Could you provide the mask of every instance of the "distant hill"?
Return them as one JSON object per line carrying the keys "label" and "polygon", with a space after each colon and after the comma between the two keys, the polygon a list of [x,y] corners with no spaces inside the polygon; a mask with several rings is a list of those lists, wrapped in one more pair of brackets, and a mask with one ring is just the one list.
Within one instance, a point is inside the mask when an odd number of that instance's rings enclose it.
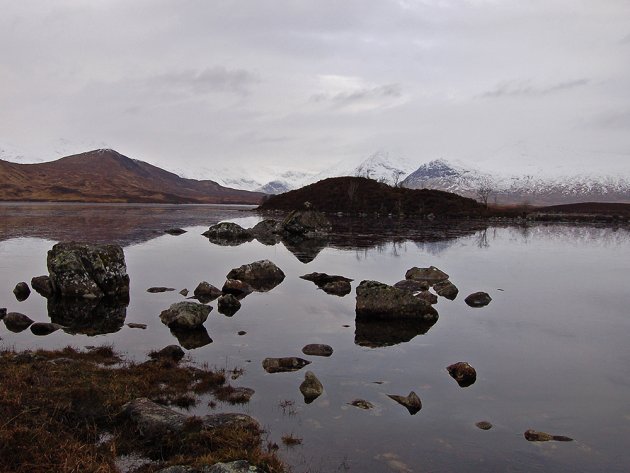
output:
{"label": "distant hill", "polygon": [[387,214],[417,216],[433,214],[437,217],[481,216],[485,210],[483,206],[474,200],[443,191],[422,189],[417,190],[393,187],[373,180],[361,177],[338,177],[325,179],[313,184],[282,194],[268,197],[260,206],[258,210],[283,210],[287,211],[304,208],[304,202],[310,202],[313,208],[320,211],[329,212],[359,213],[387,215]]}
{"label": "distant hill", "polygon": [[227,188],[211,180],[202,180],[186,179],[145,162],[129,158],[111,149],[101,149],[62,158],[55,161],[33,164],[19,164],[0,160],[0,201],[38,201],[168,203],[229,203],[258,204],[265,194]]}

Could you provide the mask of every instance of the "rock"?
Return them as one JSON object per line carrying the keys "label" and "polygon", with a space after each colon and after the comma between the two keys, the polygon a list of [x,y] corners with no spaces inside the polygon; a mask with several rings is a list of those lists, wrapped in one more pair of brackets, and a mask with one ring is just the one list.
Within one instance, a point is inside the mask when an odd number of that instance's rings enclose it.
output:
{"label": "rock", "polygon": [[7,309],[5,308],[0,308],[0,320],[4,319],[4,318],[7,314]]}
{"label": "rock", "polygon": [[296,357],[285,357],[281,358],[265,358],[262,363],[263,368],[269,373],[287,372],[296,371],[311,363],[312,362]]}
{"label": "rock", "polygon": [[46,298],[52,297],[54,293],[50,277],[46,275],[34,277],[31,280],[31,285],[34,290],[42,296]]}
{"label": "rock", "polygon": [[422,319],[415,320],[413,319],[388,320],[376,319],[378,320],[366,320],[357,318],[355,324],[356,324],[355,335],[355,344],[361,346],[372,348],[385,347],[408,342],[418,335],[424,335],[435,323],[435,321],[426,321]]}
{"label": "rock", "polygon": [[446,368],[450,375],[456,380],[460,387],[467,387],[475,383],[476,379],[476,371],[471,365],[466,362],[458,362],[451,365]]}
{"label": "rock", "polygon": [[164,287],[151,287],[147,289],[147,292],[152,293],[158,293],[175,291],[175,289],[174,288]]}
{"label": "rock", "polygon": [[190,329],[186,328],[186,329],[174,327],[170,328],[171,334],[176,337],[180,345],[186,349],[191,350],[205,346],[213,342],[206,329],[203,325]]}
{"label": "rock", "polygon": [[188,466],[180,465],[173,465],[175,466],[170,466],[166,468],[160,469],[154,473],[206,473],[207,469],[202,470]]}
{"label": "rock", "polygon": [[373,409],[374,405],[368,401],[361,399],[356,399],[351,402],[348,404],[357,407],[364,410]]}
{"label": "rock", "polygon": [[313,272],[300,276],[300,278],[306,280],[314,282],[316,285],[320,286],[327,283],[339,281],[352,282],[353,280],[342,276],[336,275],[330,275],[325,273]]}
{"label": "rock", "polygon": [[475,423],[475,426],[482,430],[489,430],[493,427],[491,423],[487,421],[482,421]]}
{"label": "rock", "polygon": [[240,460],[227,463],[216,463],[203,471],[205,473],[262,473],[262,470],[256,467],[251,465],[245,460]]}
{"label": "rock", "polygon": [[405,275],[405,278],[418,281],[423,281],[431,285],[449,278],[448,274],[447,274],[433,266],[428,267],[430,268],[422,268],[414,267],[408,270]]}
{"label": "rock", "polygon": [[129,278],[127,274],[124,253],[121,247],[117,245],[97,245],[71,242],[69,243],[57,243],[48,253],[47,264],[54,293],[64,297],[77,297],[94,298],[106,295],[129,299]]}
{"label": "rock", "polygon": [[422,406],[421,400],[415,392],[411,391],[408,396],[392,395],[387,395],[392,399],[404,406],[405,406],[411,415],[414,415],[421,410]]}
{"label": "rock", "polygon": [[253,234],[236,223],[228,222],[222,222],[211,227],[205,232],[202,235],[208,238],[213,243],[224,246],[236,246],[253,239]]}
{"label": "rock", "polygon": [[187,232],[186,230],[179,228],[172,228],[164,230],[165,233],[175,236],[178,236]]}
{"label": "rock", "polygon": [[241,299],[252,293],[254,290],[248,283],[240,280],[232,279],[227,279],[223,286],[222,292],[228,294],[232,294],[238,298]]}
{"label": "rock", "polygon": [[488,293],[482,292],[476,292],[471,294],[465,298],[465,303],[471,307],[482,307],[487,305],[491,302],[491,298]]}
{"label": "rock", "polygon": [[283,281],[285,277],[284,272],[272,262],[268,260],[261,260],[252,263],[243,265],[238,268],[233,269],[227,274],[227,279],[238,280],[246,282],[257,291],[264,292],[268,291],[272,289]]}
{"label": "rock", "polygon": [[149,357],[152,359],[167,359],[173,361],[178,362],[186,355],[183,349],[177,345],[169,345],[157,351],[149,353]]}
{"label": "rock", "polygon": [[300,276],[300,278],[314,282],[318,287],[326,292],[326,293],[341,296],[345,296],[351,292],[351,287],[350,282],[354,280],[341,276],[335,275],[331,275],[315,272]]}
{"label": "rock", "polygon": [[412,292],[426,291],[431,287],[427,281],[418,281],[411,279],[407,279],[398,282],[394,284],[394,287]]}
{"label": "rock", "polygon": [[205,322],[212,307],[202,304],[184,301],[173,304],[168,309],[161,312],[160,319],[163,323],[171,328],[192,329],[200,326]]}
{"label": "rock", "polygon": [[147,325],[146,324],[138,323],[129,323],[125,324],[130,328],[141,329],[146,329],[147,327]]}
{"label": "rock", "polygon": [[346,296],[344,295],[350,294],[351,290],[351,283],[344,281],[337,281],[333,282],[327,283],[319,287],[328,294],[335,295],[341,297]]}
{"label": "rock", "polygon": [[27,329],[34,321],[27,316],[23,314],[15,312],[9,312],[4,316],[2,320],[3,320],[7,329],[12,332],[17,333],[21,332]]}
{"label": "rock", "polygon": [[227,294],[220,297],[217,302],[217,307],[219,312],[224,315],[231,317],[241,308],[241,304],[235,296],[231,294]]}
{"label": "rock", "polygon": [[323,385],[314,374],[314,373],[308,370],[305,374],[305,379],[301,384],[299,388],[304,398],[305,403],[309,404],[313,401],[323,393]]}
{"label": "rock", "polygon": [[55,296],[48,299],[47,304],[48,314],[52,322],[64,326],[64,330],[68,333],[80,333],[90,336],[118,332],[124,325],[126,316],[127,300],[113,297],[104,297],[96,299],[72,298]]}
{"label": "rock", "polygon": [[238,330],[237,335],[242,336],[247,334],[247,332],[245,331],[241,331],[243,330],[239,331]]}
{"label": "rock", "polygon": [[540,441],[538,442],[547,441],[559,441],[566,442],[573,441],[573,439],[569,437],[549,434],[548,433],[536,431],[529,429],[524,434],[526,440],[531,441]]}
{"label": "rock", "polygon": [[37,322],[30,325],[30,329],[33,334],[39,336],[43,336],[48,335],[64,327],[60,325],[52,323],[47,323]]}
{"label": "rock", "polygon": [[251,398],[255,393],[254,389],[249,388],[245,387],[238,387],[226,386],[218,389],[215,395],[219,400],[227,402],[231,404],[243,404],[249,402]]}
{"label": "rock", "polygon": [[188,289],[185,288],[180,291],[179,290],[179,294],[185,297],[188,296],[189,292]]}
{"label": "rock", "polygon": [[368,319],[386,319],[390,320],[409,319],[417,319],[429,322],[435,322],[438,317],[437,312],[426,301],[416,298],[408,291],[400,289],[375,281],[362,281],[356,290],[356,314],[357,318]]}
{"label": "rock", "polygon": [[204,303],[212,301],[216,299],[224,293],[214,286],[205,281],[201,281],[197,286],[194,291],[194,297]]}
{"label": "rock", "polygon": [[270,219],[266,219],[256,224],[250,231],[258,241],[266,245],[276,245],[281,239],[280,235],[282,232],[281,222]]}
{"label": "rock", "polygon": [[294,234],[306,236],[316,236],[330,232],[332,228],[330,221],[328,219],[323,213],[311,210],[298,210],[292,212],[285,218],[281,224],[283,231],[290,234]]}
{"label": "rock", "polygon": [[413,295],[419,299],[423,300],[432,305],[438,303],[438,296],[428,291],[421,291],[418,293]]}
{"label": "rock", "polygon": [[324,344],[309,344],[303,347],[302,351],[305,355],[316,356],[320,356],[327,357],[331,356],[333,352],[333,348],[331,346]]}
{"label": "rock", "polygon": [[13,290],[13,292],[17,300],[21,302],[22,301],[26,300],[29,296],[31,292],[29,287],[26,282],[18,282]]}
{"label": "rock", "polygon": [[178,433],[184,430],[187,418],[184,414],[160,405],[146,398],[139,398],[125,404],[122,408],[122,415],[132,421],[142,437],[149,437],[160,436],[168,432]]}
{"label": "rock", "polygon": [[439,296],[444,297],[450,300],[454,300],[458,294],[458,288],[451,282],[447,280],[436,283],[433,285],[433,289]]}

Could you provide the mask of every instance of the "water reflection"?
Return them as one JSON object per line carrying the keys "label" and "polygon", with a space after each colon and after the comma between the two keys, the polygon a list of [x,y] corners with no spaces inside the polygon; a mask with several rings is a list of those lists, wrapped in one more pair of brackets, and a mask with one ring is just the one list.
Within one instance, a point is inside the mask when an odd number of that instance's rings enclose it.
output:
{"label": "water reflection", "polygon": [[372,320],[368,321],[357,318],[355,321],[356,326],[355,333],[355,344],[360,346],[372,348],[391,346],[408,342],[417,336],[426,334],[432,326],[436,323],[437,319],[432,322],[427,322],[423,320]]}
{"label": "water reflection", "polygon": [[170,330],[171,334],[175,337],[183,348],[190,350],[205,346],[213,342],[206,329],[203,325],[193,329],[183,329],[171,328]]}
{"label": "water reflection", "polygon": [[91,336],[117,332],[123,327],[126,317],[126,312],[129,301],[124,299],[106,297],[95,299],[53,297],[48,299],[47,306],[48,314],[52,323],[62,325],[67,333],[76,334],[83,334]]}

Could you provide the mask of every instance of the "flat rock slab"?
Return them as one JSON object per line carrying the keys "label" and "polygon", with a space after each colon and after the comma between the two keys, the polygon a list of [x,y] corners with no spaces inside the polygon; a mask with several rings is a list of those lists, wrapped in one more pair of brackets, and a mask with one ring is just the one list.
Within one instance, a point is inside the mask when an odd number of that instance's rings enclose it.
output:
{"label": "flat rock slab", "polygon": [[263,368],[269,373],[288,372],[296,371],[311,363],[310,361],[306,360],[296,357],[283,357],[281,358],[265,358],[262,363]]}
{"label": "flat rock slab", "polygon": [[247,461],[243,460],[233,461],[235,462],[223,463],[216,463],[209,467],[204,467],[203,473],[262,473],[262,470],[254,466],[250,465]]}

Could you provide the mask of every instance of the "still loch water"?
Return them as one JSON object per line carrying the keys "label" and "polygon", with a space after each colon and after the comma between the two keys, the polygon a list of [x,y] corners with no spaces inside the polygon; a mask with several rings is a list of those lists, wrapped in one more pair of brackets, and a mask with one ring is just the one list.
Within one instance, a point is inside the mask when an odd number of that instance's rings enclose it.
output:
{"label": "still loch water", "polygon": [[[247,208],[212,206],[1,204],[0,209],[0,307],[27,314],[36,321],[49,321],[45,299],[34,293],[24,302],[17,302],[11,291],[16,283],[46,273],[46,252],[59,240],[80,240],[123,244],[132,288],[124,322],[147,323],[146,331],[122,326],[100,335],[71,334],[60,331],[41,338],[28,331],[11,333],[0,323],[0,346],[18,349],[111,344],[131,359],[144,360],[147,352],[178,341],[157,316],[171,304],[182,300],[179,289],[193,290],[201,280],[221,287],[230,268],[268,258],[285,271],[286,279],[270,292],[250,294],[234,317],[225,317],[214,308],[205,324],[211,342],[187,351],[192,361],[222,368],[243,368],[246,372],[232,384],[256,390],[249,404],[237,407],[219,403],[213,411],[243,411],[256,417],[268,430],[269,441],[279,443],[283,458],[298,472],[561,472],[630,472],[630,289],[630,230],[626,227],[552,225],[488,226],[477,223],[439,225],[419,222],[353,222],[331,240],[300,247],[268,246],[255,240],[238,246],[218,246],[199,235],[211,225],[228,219],[250,228],[261,218]],[[441,297],[436,307],[440,320],[424,334],[399,333],[389,337],[356,323],[354,289],[361,280],[372,279],[391,284],[403,279],[407,268],[434,265],[446,272],[461,292],[453,302]],[[343,297],[329,295],[298,276],[315,271],[354,278],[352,294]],[[266,374],[260,362],[270,356],[301,356],[313,362],[306,369],[292,373]],[[444,368],[457,361],[467,361],[477,369],[477,382],[461,389]],[[325,393],[311,404],[305,404],[298,388],[307,369],[313,371],[324,385]],[[406,395],[413,390],[420,396],[424,408],[413,417],[386,394]],[[574,438],[574,442],[527,442],[522,434],[529,428]],[[335,349],[330,358],[304,356],[300,349],[308,343],[326,343]],[[475,310],[464,303],[465,295],[486,290],[493,299],[489,306]],[[300,446],[284,447],[279,439],[289,433],[304,440]],[[372,402],[375,409],[364,411],[347,404],[358,397]],[[177,288],[174,292],[152,294],[145,291],[154,285]],[[182,227],[189,231],[179,237],[162,233],[165,228]],[[203,413],[212,410],[204,399],[192,412]],[[495,426],[486,432],[474,424],[485,419]],[[179,340],[183,346],[199,345],[198,340]]]}

